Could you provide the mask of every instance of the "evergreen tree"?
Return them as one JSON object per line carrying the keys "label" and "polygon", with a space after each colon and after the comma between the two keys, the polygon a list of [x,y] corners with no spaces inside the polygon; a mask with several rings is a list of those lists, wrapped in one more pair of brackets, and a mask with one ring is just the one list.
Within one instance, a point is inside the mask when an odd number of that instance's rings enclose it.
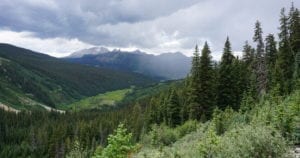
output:
{"label": "evergreen tree", "polygon": [[293,4],[292,2],[292,6],[290,10],[289,25],[289,34],[291,49],[293,53],[295,59],[294,66],[294,77],[293,75],[294,81],[297,81],[300,75],[299,65],[300,63],[300,18],[299,11],[296,7],[295,9]]}
{"label": "evergreen tree", "polygon": [[256,21],[255,25],[255,29],[254,34],[253,41],[257,43],[256,52],[256,58],[259,59],[264,57],[264,46],[262,34],[263,32],[262,33],[261,23],[258,21]]}
{"label": "evergreen tree", "polygon": [[292,6],[290,10],[289,17],[289,35],[290,43],[293,54],[293,55],[297,55],[295,54],[300,51],[300,19],[299,10],[296,8],[295,10],[293,3]]}
{"label": "evergreen tree", "polygon": [[205,43],[201,53],[200,62],[200,76],[199,95],[199,101],[200,107],[199,116],[203,118],[209,118],[212,113],[215,103],[215,96],[216,98],[215,91],[215,79],[212,65],[211,56],[211,52],[207,43],[206,41]]}
{"label": "evergreen tree", "polygon": [[175,90],[172,90],[172,91],[169,98],[167,105],[168,113],[168,125],[173,126],[171,127],[175,127],[175,126],[180,124],[181,122],[181,118],[180,114],[181,108],[179,103],[178,96]]}
{"label": "evergreen tree", "polygon": [[220,66],[218,79],[217,96],[217,105],[218,105],[220,109],[224,110],[227,106],[235,106],[235,79],[233,65],[234,56],[232,55],[231,46],[229,40],[229,38],[227,37],[224,48],[223,53],[221,60]]}
{"label": "evergreen tree", "polygon": [[279,43],[279,47],[278,58],[276,62],[275,69],[274,79],[277,85],[278,83],[279,87],[279,90],[281,94],[289,93],[291,90],[292,83],[291,81],[293,74],[294,63],[294,59],[292,51],[290,48],[289,36],[288,25],[288,18],[285,14],[285,10],[284,7],[281,11],[280,24]]}
{"label": "evergreen tree", "polygon": [[265,60],[264,43],[263,44],[262,30],[261,25],[259,21],[258,20],[255,24],[255,30],[254,34],[253,41],[257,43],[255,56],[254,67],[254,72],[255,74],[257,91],[258,95],[262,95],[265,91],[266,93],[267,83],[267,70]]}
{"label": "evergreen tree", "polygon": [[243,55],[242,59],[248,67],[249,66],[252,64],[252,63],[254,59],[254,51],[255,51],[248,43],[248,41],[246,41],[244,46],[243,47]]}
{"label": "evergreen tree", "polygon": [[[245,82],[245,86],[247,89],[247,93],[251,93],[251,94],[255,95],[256,88],[253,88],[256,86],[255,82],[254,65],[255,49],[251,47],[248,43],[248,41],[246,41],[244,46],[243,47],[243,53],[241,69],[243,69],[243,74]],[[255,84],[252,84],[253,83]]]}
{"label": "evergreen tree", "polygon": [[277,57],[277,51],[275,38],[273,34],[269,34],[266,38],[265,40],[266,44],[265,51],[266,49],[266,62],[268,74],[268,89],[269,89],[275,85],[272,76],[273,78],[274,69]]}
{"label": "evergreen tree", "polygon": [[300,87],[300,51],[298,52],[297,53],[295,59],[295,66],[294,77],[293,75],[294,80],[296,83],[297,88],[299,89]]}
{"label": "evergreen tree", "polygon": [[198,46],[196,44],[195,50],[192,61],[192,65],[191,72],[190,71],[191,76],[189,78],[188,98],[189,119],[197,119],[199,114],[200,108],[199,99],[200,91],[199,93],[200,79],[200,58]]}
{"label": "evergreen tree", "polygon": [[274,66],[276,61],[277,53],[276,43],[275,38],[273,34],[270,34],[266,37],[265,42],[266,40],[266,45],[265,49],[266,53],[266,63],[269,69],[272,69]]}
{"label": "evergreen tree", "polygon": [[243,97],[243,93],[247,91],[247,89],[249,86],[249,73],[247,69],[247,65],[242,61],[237,58],[236,57],[233,61],[232,68],[233,66],[233,75],[234,84],[232,89],[234,89],[234,101],[232,107],[234,110],[238,110],[240,107],[241,102]]}

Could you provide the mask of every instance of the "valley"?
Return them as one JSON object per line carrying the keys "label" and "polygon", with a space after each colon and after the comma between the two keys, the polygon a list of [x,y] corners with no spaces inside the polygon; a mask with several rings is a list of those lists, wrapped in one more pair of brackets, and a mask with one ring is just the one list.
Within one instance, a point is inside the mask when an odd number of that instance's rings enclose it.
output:
{"label": "valley", "polygon": [[[69,2],[55,0],[51,1],[18,1],[1,1],[0,10],[4,10],[0,17],[0,158],[295,158],[299,158],[300,132],[300,15],[298,2],[277,1],[276,3],[269,3],[256,0],[252,1],[171,1],[104,1],[93,3],[81,0]],[[275,13],[279,15],[276,22],[273,22]]]}

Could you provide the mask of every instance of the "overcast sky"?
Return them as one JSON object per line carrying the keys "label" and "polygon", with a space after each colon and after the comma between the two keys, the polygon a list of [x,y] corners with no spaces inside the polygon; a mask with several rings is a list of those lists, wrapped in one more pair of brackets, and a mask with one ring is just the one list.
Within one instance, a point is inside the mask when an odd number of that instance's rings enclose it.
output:
{"label": "overcast sky", "polygon": [[[71,0],[0,0],[0,42],[12,44],[59,57],[68,55],[73,52],[78,50],[95,46],[104,46],[112,49],[119,48],[127,50],[140,49],[149,53],[157,54],[165,52],[171,52],[180,51],[187,55],[191,55],[195,44],[202,46],[205,41],[208,41],[215,58],[219,58],[227,35],[229,36],[234,52],[240,52],[245,40],[252,40],[254,24],[256,20],[261,21],[264,34],[273,33],[277,35],[279,23],[278,20],[281,7],[289,8],[292,0]],[[294,5],[300,9],[300,0],[294,0]]]}

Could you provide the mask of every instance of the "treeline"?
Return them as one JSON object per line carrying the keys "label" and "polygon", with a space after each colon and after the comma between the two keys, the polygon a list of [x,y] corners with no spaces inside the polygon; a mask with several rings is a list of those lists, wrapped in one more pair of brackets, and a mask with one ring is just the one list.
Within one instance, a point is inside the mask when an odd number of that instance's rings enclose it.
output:
{"label": "treeline", "polygon": [[251,46],[247,40],[243,48],[243,53],[242,57],[235,57],[233,54],[230,41],[228,36],[224,45],[223,54],[220,62],[216,62],[212,61],[211,52],[207,42],[206,41],[200,54],[198,46],[196,46],[192,62],[192,66],[190,74],[185,80],[185,84],[180,88],[173,88],[167,93],[161,93],[161,95],[155,96],[150,100],[149,124],[154,123],[158,124],[164,123],[170,126],[175,126],[181,124],[190,119],[205,121],[210,119],[213,111],[216,108],[223,110],[227,108],[231,108],[235,110],[243,109],[244,110],[251,109],[251,107],[243,107],[243,105],[248,105],[257,101],[267,93],[274,93],[283,96],[289,94],[299,82],[300,70],[299,66],[300,62],[300,23],[299,10],[292,5],[287,16],[284,7],[281,11],[279,20],[280,24],[278,37],[278,41],[275,40],[275,35],[269,34],[264,38],[261,24],[258,20],[255,24],[253,42],[256,46]]}

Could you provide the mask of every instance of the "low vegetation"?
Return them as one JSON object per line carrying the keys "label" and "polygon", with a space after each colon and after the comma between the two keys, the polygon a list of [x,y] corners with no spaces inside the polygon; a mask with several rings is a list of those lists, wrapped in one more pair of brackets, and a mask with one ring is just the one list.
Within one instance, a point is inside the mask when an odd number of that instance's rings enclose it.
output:
{"label": "low vegetation", "polygon": [[104,93],[96,96],[86,98],[79,101],[71,104],[69,105],[65,105],[61,106],[62,109],[66,109],[78,111],[79,110],[89,109],[93,109],[106,110],[115,108],[116,105],[124,99],[126,95],[130,94],[132,91],[132,89],[121,89],[123,90],[118,90]]}
{"label": "low vegetation", "polygon": [[[197,126],[186,125],[194,122],[190,121],[173,129],[163,125],[158,126],[154,125],[150,132],[146,134],[141,142],[143,147],[134,157],[162,157],[200,157],[198,158],[216,157],[291,157],[290,152],[294,144],[299,144],[300,115],[300,91],[298,90],[288,97],[278,103],[274,102],[275,98],[271,96],[266,96],[266,99],[257,104],[248,106],[252,106],[252,110],[245,112],[240,111],[236,112],[231,109],[227,109],[224,111],[215,110],[212,120],[206,123],[197,123]],[[189,131],[184,133],[184,137],[179,137],[181,133],[179,129],[190,129],[182,131]]]}

